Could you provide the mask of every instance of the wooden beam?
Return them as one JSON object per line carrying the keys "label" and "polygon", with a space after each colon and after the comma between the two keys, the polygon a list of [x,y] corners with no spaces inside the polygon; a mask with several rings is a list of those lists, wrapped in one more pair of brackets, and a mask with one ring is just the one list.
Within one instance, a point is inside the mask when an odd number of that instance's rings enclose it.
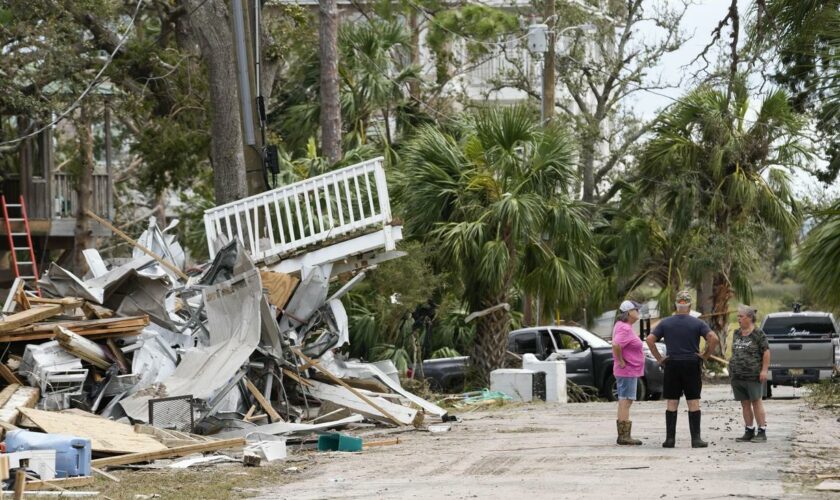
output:
{"label": "wooden beam", "polygon": [[91,476],[82,476],[80,477],[74,477],[58,479],[26,481],[26,491],[36,490],[57,489],[62,489],[86,486],[94,483],[95,479]]}
{"label": "wooden beam", "polygon": [[16,374],[9,369],[4,363],[0,362],[0,375],[8,384],[24,385],[22,381],[18,378]]}
{"label": "wooden beam", "polygon": [[107,338],[106,343],[114,357],[118,366],[119,366],[121,371],[125,374],[131,373],[131,366],[128,362],[124,355],[123,351],[117,345],[113,338]]}
{"label": "wooden beam", "polygon": [[56,304],[39,306],[7,316],[2,320],[0,320],[0,332],[7,332],[15,329],[24,326],[61,314],[63,311],[63,306]]}
{"label": "wooden beam", "polygon": [[245,438],[234,438],[229,439],[178,447],[156,452],[142,453],[135,453],[97,459],[92,461],[92,466],[98,468],[110,466],[131,464],[135,463],[152,461],[157,459],[172,458],[200,452],[207,452],[225,449],[243,447],[246,442]]}
{"label": "wooden beam", "polygon": [[251,393],[266,413],[271,417],[272,421],[283,421],[282,417],[279,414],[272,406],[270,402],[263,396],[255,385],[246,377],[244,379],[246,386]]}
{"label": "wooden beam", "polygon": [[129,243],[153,258],[162,265],[185,281],[189,279],[185,273],[150,250],[114,226],[104,219],[100,217],[90,210],[85,211],[92,218],[115,233],[116,234]]}
{"label": "wooden beam", "polygon": [[315,361],[311,359],[304,354],[297,347],[291,347],[292,352],[308,363],[314,368],[326,376],[335,383],[342,386],[370,406],[378,411],[398,426],[403,425],[402,422],[389,413],[360,392],[350,386],[327,370],[322,367]]}
{"label": "wooden beam", "polygon": [[370,442],[363,442],[363,448],[377,447],[382,446],[387,446],[399,444],[401,442],[400,439],[393,439],[389,440],[386,440]]}
{"label": "wooden beam", "polygon": [[286,368],[282,368],[283,374],[291,378],[300,384],[308,387],[312,387],[312,384],[308,381],[298,376],[297,374]]}
{"label": "wooden beam", "polygon": [[111,309],[89,302],[85,301],[81,306],[87,318],[92,319],[105,319],[113,317],[115,313]]}

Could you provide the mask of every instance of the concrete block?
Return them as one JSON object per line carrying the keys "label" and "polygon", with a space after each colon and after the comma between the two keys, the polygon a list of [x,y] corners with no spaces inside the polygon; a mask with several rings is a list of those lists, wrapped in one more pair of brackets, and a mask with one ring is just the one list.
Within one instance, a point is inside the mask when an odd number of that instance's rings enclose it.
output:
{"label": "concrete block", "polygon": [[498,369],[491,372],[491,391],[499,391],[511,397],[514,401],[529,402],[535,399],[534,388],[534,371],[523,369]]}
{"label": "concrete block", "polygon": [[568,403],[566,377],[566,370],[565,361],[561,360],[549,361],[540,361],[532,354],[524,354],[523,359],[522,368],[536,372],[541,372],[546,374],[546,401],[551,402]]}

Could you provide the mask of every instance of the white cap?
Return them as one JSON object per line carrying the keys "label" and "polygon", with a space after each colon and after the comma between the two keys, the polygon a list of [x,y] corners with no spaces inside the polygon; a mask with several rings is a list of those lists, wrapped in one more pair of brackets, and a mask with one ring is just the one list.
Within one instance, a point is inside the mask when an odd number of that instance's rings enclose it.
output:
{"label": "white cap", "polygon": [[633,310],[638,310],[639,308],[638,304],[634,302],[629,300],[625,300],[620,304],[619,309],[621,313],[627,312]]}

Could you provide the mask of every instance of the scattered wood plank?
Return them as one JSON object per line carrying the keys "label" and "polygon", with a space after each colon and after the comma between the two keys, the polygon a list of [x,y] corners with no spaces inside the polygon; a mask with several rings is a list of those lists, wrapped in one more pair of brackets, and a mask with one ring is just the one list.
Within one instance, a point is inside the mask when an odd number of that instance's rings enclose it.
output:
{"label": "scattered wood plank", "polygon": [[2,314],[13,314],[15,310],[17,303],[17,292],[23,288],[25,284],[25,282],[21,277],[16,277],[12,285],[1,310]]}
{"label": "scattered wood plank", "polygon": [[263,288],[268,291],[269,301],[279,309],[283,309],[287,304],[299,282],[299,279],[284,273],[269,271],[260,271]]}
{"label": "scattered wood plank", "polygon": [[34,296],[29,296],[27,300],[33,304],[46,305],[46,304],[55,305],[61,305],[65,312],[74,310],[82,306],[84,302],[83,299],[75,297],[53,298],[45,298]]}
{"label": "scattered wood plank", "polygon": [[334,382],[345,388],[358,398],[365,402],[371,407],[379,412],[379,414],[386,417],[397,425],[404,425],[406,424],[389,413],[370,399],[353,388],[327,370],[322,367],[315,361],[307,357],[303,352],[296,348],[292,347],[292,351],[298,356],[317,370],[329,378]]}
{"label": "scattered wood plank", "polygon": [[0,334],[0,342],[29,342],[37,340],[53,339],[55,326],[61,326],[81,336],[98,338],[119,337],[139,334],[141,330],[149,324],[149,316],[135,316],[137,317],[114,318],[95,320],[47,322],[33,324]]}
{"label": "scattered wood plank", "polygon": [[64,350],[97,367],[103,369],[107,369],[113,364],[106,356],[104,348],[98,344],[79,335],[61,326],[56,326],[54,331],[56,339]]}
{"label": "scattered wood plank", "polygon": [[105,341],[112,355],[120,369],[121,373],[127,374],[131,373],[131,366],[128,362],[124,355],[123,351],[117,345],[114,339],[110,338]]}
{"label": "scattered wood plank", "polygon": [[243,418],[244,420],[248,420],[254,413],[256,409],[256,405],[251,405],[251,406]]}
{"label": "scattered wood plank", "polygon": [[63,313],[63,306],[56,304],[37,306],[27,310],[12,314],[0,320],[0,333],[4,332],[8,332],[20,327],[32,324]]}
{"label": "scattered wood plank", "polygon": [[94,303],[87,301],[85,301],[81,306],[85,314],[88,319],[105,319],[112,318],[116,314],[112,310]]}
{"label": "scattered wood plank", "polygon": [[5,387],[0,393],[0,407],[2,407],[12,396],[22,384],[20,383],[14,383]]}
{"label": "scattered wood plank", "polygon": [[47,480],[42,480],[26,481],[26,491],[36,490],[57,489],[62,489],[86,486],[91,484],[96,480],[91,476],[83,476],[79,477],[75,477]]}
{"label": "scattered wood plank", "polygon": [[[312,380],[313,387],[306,390],[309,394],[323,401],[329,401],[339,406],[347,408],[355,413],[359,413],[371,418],[388,424],[405,425],[418,425],[422,423],[423,413],[415,409],[395,404],[378,397],[361,394],[358,390],[353,390],[340,386],[336,386]],[[388,415],[383,414],[383,409]]]}
{"label": "scattered wood plank", "polygon": [[24,492],[26,488],[26,473],[24,468],[18,468],[16,471],[14,493],[14,500],[22,500]]}
{"label": "scattered wood plank", "polygon": [[152,452],[166,450],[165,446],[149,435],[136,433],[131,426],[96,416],[87,416],[38,410],[30,408],[21,408],[21,413],[31,419],[39,428],[49,433],[61,433],[90,439],[92,450],[97,452],[114,453]]}
{"label": "scattered wood plank", "polygon": [[35,406],[40,397],[40,389],[33,387],[18,386],[15,391],[0,408],[0,421],[13,425],[17,424],[21,414],[22,410],[30,409]]}
{"label": "scattered wood plank", "polygon": [[297,374],[286,368],[281,369],[285,375],[291,378],[300,384],[308,387],[312,387],[312,384],[309,383],[309,381],[298,376]]}
{"label": "scattered wood plank", "polygon": [[5,383],[11,384],[24,385],[23,383],[11,369],[7,366],[4,363],[0,362],[0,377],[7,382]]}
{"label": "scattered wood plank", "polygon": [[22,281],[17,283],[18,285],[14,290],[15,300],[22,310],[27,310],[31,308],[31,301],[27,296],[25,292],[24,286],[24,282]]}
{"label": "scattered wood plank", "polygon": [[196,444],[214,442],[219,439],[205,436],[172,430],[162,429],[151,426],[147,424],[135,424],[134,427],[135,432],[152,436],[167,447],[172,448]]}
{"label": "scattered wood plank", "polygon": [[91,471],[94,473],[102,476],[112,481],[119,483],[120,479],[117,477],[100,469],[93,467],[92,466]]}
{"label": "scattered wood plank", "polygon": [[283,421],[282,417],[279,414],[272,406],[270,402],[263,396],[255,385],[246,377],[244,379],[246,387],[251,393],[266,413],[271,417],[272,421]]}
{"label": "scattered wood plank", "polygon": [[233,438],[206,443],[202,443],[172,448],[156,452],[138,453],[132,453],[118,456],[96,459],[92,461],[92,466],[98,468],[117,465],[123,465],[143,462],[147,462],[159,459],[179,457],[193,453],[215,451],[232,448],[239,448],[244,446],[246,442],[245,438]]}

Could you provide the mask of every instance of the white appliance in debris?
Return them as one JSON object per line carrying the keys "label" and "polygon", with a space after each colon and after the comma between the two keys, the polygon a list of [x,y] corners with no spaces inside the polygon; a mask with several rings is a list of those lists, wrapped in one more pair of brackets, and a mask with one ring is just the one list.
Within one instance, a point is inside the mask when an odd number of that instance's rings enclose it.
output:
{"label": "white appliance in debris", "polygon": [[545,373],[546,393],[545,401],[552,402],[567,403],[566,365],[564,360],[544,361],[540,361],[532,354],[528,353],[523,355],[522,369]]}
{"label": "white appliance in debris", "polygon": [[490,376],[491,386],[491,390],[501,392],[511,397],[514,401],[525,402],[529,402],[538,399],[545,400],[545,382],[546,378],[544,373],[534,371],[525,369],[498,369],[491,372]]}

